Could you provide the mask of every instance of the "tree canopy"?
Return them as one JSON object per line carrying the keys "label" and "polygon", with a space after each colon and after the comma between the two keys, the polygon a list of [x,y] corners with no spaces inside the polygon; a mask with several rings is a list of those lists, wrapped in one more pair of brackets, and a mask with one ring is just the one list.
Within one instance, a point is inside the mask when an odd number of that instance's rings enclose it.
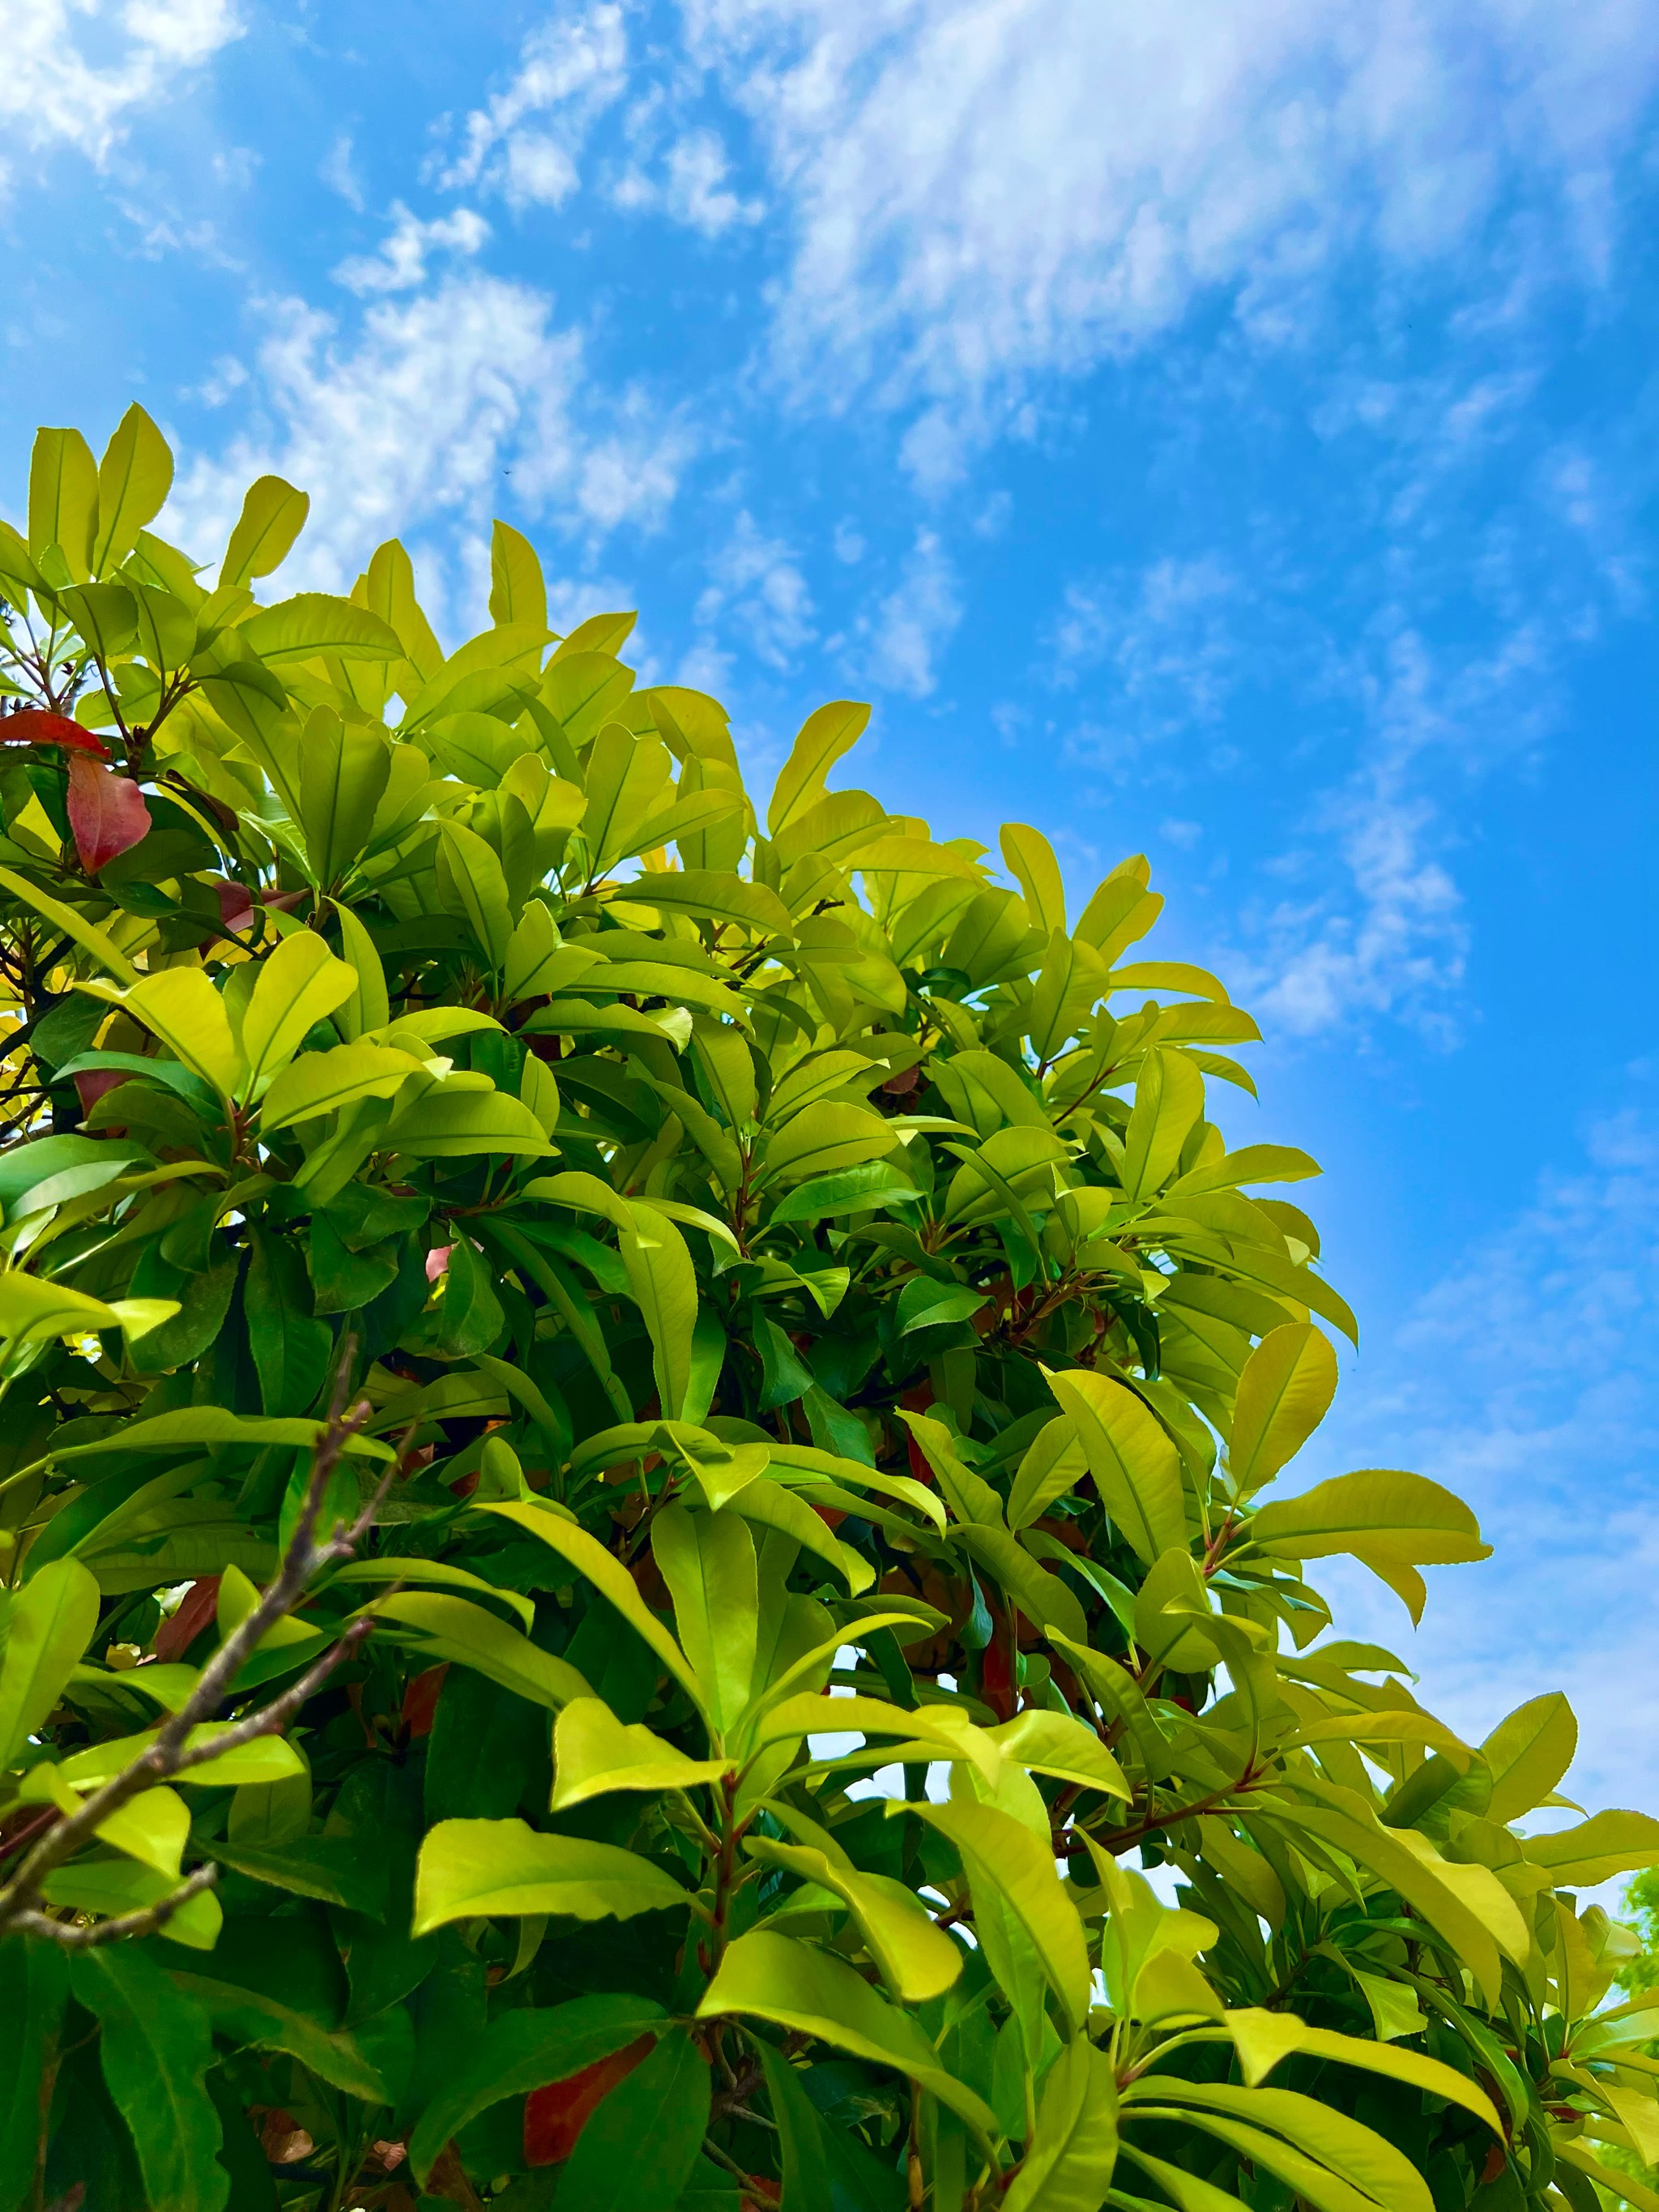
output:
{"label": "tree canopy", "polygon": [[304,493],[261,477],[212,574],[154,533],[173,459],[136,406],[99,460],[76,431],[39,434],[26,531],[0,524],[0,2001],[15,2064],[0,2087],[0,2212],[82,2201],[98,2212],[320,2212],[442,2202],[523,2212],[1485,2212],[1659,2198],[1638,2176],[1659,2153],[1653,2010],[1623,1930],[1575,1893],[1659,1860],[1659,1821],[1565,1797],[1577,1726],[1564,1696],[1534,1698],[1473,1744],[1421,1705],[1400,1656],[1341,1635],[1310,1574],[1357,1559],[1419,1618],[1428,1569],[1487,1555],[1469,1509],[1419,1474],[1367,1468],[1299,1486],[1291,1465],[1328,1410],[1352,1317],[1288,1188],[1318,1172],[1299,1150],[1227,1142],[1210,1113],[1259,1031],[1212,974],[1142,953],[1163,902],[1130,857],[1075,911],[1046,838],[1011,824],[994,854],[838,781],[869,710],[838,701],[811,714],[763,807],[714,698],[635,678],[625,613],[554,634],[534,550],[495,524],[488,629],[446,653],[393,541],[343,597],[266,588],[307,519]]}

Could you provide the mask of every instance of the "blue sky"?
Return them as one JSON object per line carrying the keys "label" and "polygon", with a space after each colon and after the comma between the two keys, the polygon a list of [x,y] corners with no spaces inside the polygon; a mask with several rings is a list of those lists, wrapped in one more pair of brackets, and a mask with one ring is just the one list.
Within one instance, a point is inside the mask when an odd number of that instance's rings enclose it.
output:
{"label": "blue sky", "polygon": [[[137,396],[179,447],[173,532],[212,558],[252,474],[275,467],[314,495],[295,582],[342,587],[382,537],[404,536],[441,627],[457,635],[483,613],[478,537],[499,513],[533,536],[566,615],[639,605],[644,669],[720,691],[759,776],[819,698],[852,694],[876,706],[860,777],[950,835],[1027,818],[1051,835],[1080,893],[1126,851],[1146,850],[1170,905],[1162,949],[1217,966],[1270,1033],[1257,1060],[1266,1106],[1228,1109],[1237,1132],[1304,1144],[1324,1160],[1328,1268],[1362,1315],[1364,1344],[1312,1466],[1415,1465],[1466,1492],[1500,1548],[1491,1567],[1440,1573],[1414,1653],[1431,1699],[1479,1734],[1521,1697],[1559,1684],[1580,1705],[1587,1796],[1659,1804],[1659,1046],[1654,1040],[1655,648],[1659,18],[1647,0],[690,0],[664,5],[264,5],[253,0],[0,0],[0,224],[6,234],[0,509],[18,513],[33,424],[77,422],[98,443]],[[1406,1620],[1386,1595],[1356,1594],[1357,1618],[1401,1648]]]}

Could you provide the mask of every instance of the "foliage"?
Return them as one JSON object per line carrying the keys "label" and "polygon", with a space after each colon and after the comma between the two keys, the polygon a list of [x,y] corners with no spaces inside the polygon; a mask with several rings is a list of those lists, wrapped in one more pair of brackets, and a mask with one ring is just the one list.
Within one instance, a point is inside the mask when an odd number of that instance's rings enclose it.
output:
{"label": "foliage", "polygon": [[[447,656],[417,605],[404,549],[382,546],[349,597],[254,598],[305,520],[304,495],[269,477],[252,487],[212,587],[152,532],[172,460],[136,408],[99,464],[73,431],[40,434],[26,536],[0,528],[14,712],[0,724],[0,963],[12,1001],[0,1159],[0,1486],[9,1629],[0,1678],[6,1866],[157,1739],[293,1545],[336,1364],[372,1411],[327,1475],[323,1527],[371,1511],[368,1535],[282,1604],[231,1678],[222,1719],[288,1724],[137,1792],[45,1882],[46,1922],[0,1937],[13,2077],[0,2091],[0,2212],[73,2197],[109,2212],[498,2203],[509,2209],[1133,2211],[1439,2212],[1598,2203],[1599,2147],[1659,2154],[1650,2010],[1602,2005],[1628,1945],[1572,1891],[1659,1861],[1659,1822],[1620,1812],[1522,1833],[1559,1795],[1577,1733],[1565,1698],[1534,1698],[1473,1747],[1419,1706],[1400,1658],[1335,1635],[1308,1563],[1358,1558],[1420,1614],[1424,1567],[1486,1556],[1468,1510],[1414,1474],[1364,1469],[1286,1496],[1279,1478],[1328,1408],[1350,1310],[1319,1269],[1317,1231],[1276,1188],[1316,1172],[1300,1152],[1224,1144],[1206,1103],[1257,1030],[1210,974],[1133,955],[1160,910],[1139,858],[1116,867],[1073,921],[1049,846],[1018,825],[988,854],[827,781],[866,719],[845,702],[810,715],[759,818],[714,700],[633,680],[623,615],[554,638],[533,552],[496,525],[489,629]],[[99,1943],[112,1920],[178,1898],[165,1932]]]}

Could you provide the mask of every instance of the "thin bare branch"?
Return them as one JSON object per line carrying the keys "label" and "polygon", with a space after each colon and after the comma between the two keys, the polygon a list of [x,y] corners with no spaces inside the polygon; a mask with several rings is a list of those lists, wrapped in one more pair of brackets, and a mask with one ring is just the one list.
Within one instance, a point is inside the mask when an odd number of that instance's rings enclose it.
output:
{"label": "thin bare branch", "polygon": [[[340,1347],[328,1421],[314,1446],[312,1472],[300,1515],[281,1568],[252,1611],[225,1638],[185,1704],[164,1723],[143,1752],[40,1837],[0,1894],[0,1933],[20,1926],[78,1944],[87,1931],[68,1929],[41,1911],[42,1886],[49,1875],[94,1836],[101,1823],[131,1799],[176,1775],[222,1757],[238,1747],[281,1732],[335,1668],[357,1648],[370,1629],[367,1621],[350,1627],[288,1691],[258,1711],[198,1743],[191,1738],[222,1707],[243,1666],[276,1623],[292,1613],[319,1572],[352,1555],[378,1514],[397,1467],[395,1457],[377,1489],[350,1524],[339,1523],[319,1541],[316,1528],[331,1478],[350,1440],[364,1428],[372,1411],[364,1401],[345,1408],[356,1342],[348,1338]],[[145,1920],[141,1913],[100,1923],[97,1942],[118,1940],[101,1931]],[[210,1865],[190,1878],[200,1890],[217,1875]],[[196,1892],[186,1884],[172,1901],[170,1911]],[[169,1903],[165,1899],[145,1911],[153,1914]]]}
{"label": "thin bare branch", "polygon": [[177,1888],[146,1908],[82,1926],[61,1922],[38,1910],[21,1911],[9,1924],[17,1930],[49,1939],[67,1949],[86,1949],[159,1931],[193,1898],[213,1887],[218,1878],[218,1868],[206,1863],[191,1873]]}

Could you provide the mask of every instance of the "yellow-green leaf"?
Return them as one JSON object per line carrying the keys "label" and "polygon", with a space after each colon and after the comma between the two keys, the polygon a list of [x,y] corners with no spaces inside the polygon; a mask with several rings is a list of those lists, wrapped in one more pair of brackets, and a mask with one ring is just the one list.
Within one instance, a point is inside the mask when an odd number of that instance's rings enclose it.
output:
{"label": "yellow-green leaf", "polygon": [[110,441],[99,467],[97,480],[97,526],[90,561],[95,575],[118,566],[132,550],[141,530],[160,512],[170,490],[173,471],[173,455],[161,434],[143,409],[134,403],[128,407]]}
{"label": "yellow-green leaf", "polygon": [[310,497],[275,475],[264,475],[257,479],[246,494],[239,519],[232,532],[219,572],[220,587],[242,587],[273,571],[286,556],[305,524],[310,508]]}
{"label": "yellow-green leaf", "polygon": [[910,2015],[887,2002],[848,1963],[775,1931],[755,1928],[732,1942],[698,2007],[698,2018],[715,2018],[729,2014],[765,2020],[908,2075],[957,2113],[984,2137],[997,2134],[996,2118],[977,2094],[946,2072],[931,2041]]}
{"label": "yellow-green leaf", "polygon": [[857,741],[869,721],[870,706],[840,700],[818,708],[808,717],[775,783],[768,813],[769,833],[775,837],[823,797],[825,779],[831,768]]}
{"label": "yellow-green leaf", "polygon": [[599,1698],[574,1698],[559,1714],[554,1734],[555,1776],[550,1809],[556,1812],[597,1796],[619,1791],[653,1792],[685,1790],[719,1780],[732,1768],[726,1759],[694,1760],[642,1724],[623,1724]]}
{"label": "yellow-green leaf", "polygon": [[1152,1565],[1160,1553],[1186,1542],[1185,1503],[1179,1455],[1166,1431],[1135,1395],[1125,1386],[1092,1370],[1044,1370],[1052,1392],[1069,1417],[1108,1514],[1146,1565]]}
{"label": "yellow-green leaf", "polygon": [[1238,1380],[1227,1463],[1239,1492],[1248,1494],[1272,1478],[1298,1451],[1328,1411],[1338,1380],[1335,1354],[1326,1335],[1310,1323],[1285,1323],[1266,1336],[1251,1354]]}
{"label": "yellow-green leaf", "polygon": [[689,1893],[653,1862],[619,1847],[568,1836],[537,1833],[520,1819],[441,1820],[428,1832],[420,1851],[416,1880],[413,1934],[417,1937],[458,1918],[539,1914],[585,1920],[625,1917],[689,1905]]}

